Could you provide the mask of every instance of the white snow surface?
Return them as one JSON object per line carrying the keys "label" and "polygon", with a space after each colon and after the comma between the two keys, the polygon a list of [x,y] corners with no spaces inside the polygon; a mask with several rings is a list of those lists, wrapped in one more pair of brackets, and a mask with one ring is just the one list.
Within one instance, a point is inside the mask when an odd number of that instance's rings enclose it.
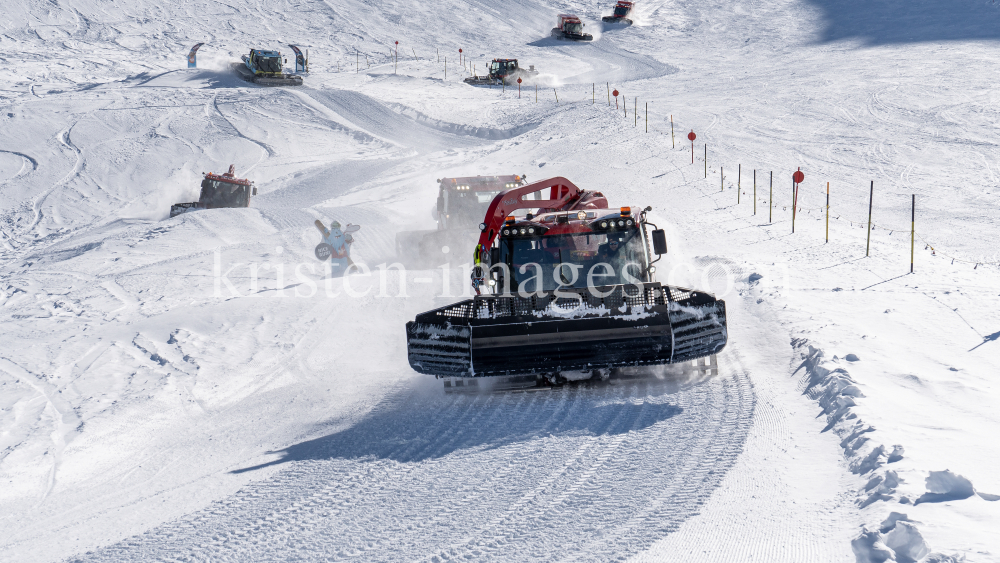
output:
{"label": "white snow surface", "polygon": [[[613,1],[193,1],[6,0],[0,22],[0,557],[1,561],[301,560],[961,561],[1000,562],[1000,385],[1000,179],[999,4],[977,0],[856,2],[825,0],[639,2],[635,26],[602,26]],[[668,231],[670,252],[658,266],[659,281],[713,292],[727,302],[729,340],[716,377],[692,376],[666,369],[657,379],[526,393],[445,396],[439,383],[408,368],[403,326],[416,314],[460,299],[469,278],[457,269],[389,270],[397,231],[432,228],[436,177],[513,173],[535,180],[558,175],[605,194],[613,206],[653,207],[651,217]],[[251,47],[286,49],[289,42],[310,50],[311,70],[302,88],[260,88],[237,80],[227,66]],[[200,172],[224,172],[231,163],[260,189],[249,209],[199,210],[168,220],[169,205],[197,198]],[[315,219],[360,224],[351,256],[368,269],[343,280],[328,280],[314,257]],[[516,57],[543,73],[522,91],[465,86],[457,49],[480,74],[493,56]],[[587,45],[555,41],[547,36],[559,12],[580,14],[596,39]],[[916,194],[916,270],[910,275],[910,204]],[[791,173],[804,171],[793,235]],[[186,69],[186,52],[202,40],[198,69]],[[829,243],[823,214],[830,182]],[[873,229],[867,240],[871,181]]]}

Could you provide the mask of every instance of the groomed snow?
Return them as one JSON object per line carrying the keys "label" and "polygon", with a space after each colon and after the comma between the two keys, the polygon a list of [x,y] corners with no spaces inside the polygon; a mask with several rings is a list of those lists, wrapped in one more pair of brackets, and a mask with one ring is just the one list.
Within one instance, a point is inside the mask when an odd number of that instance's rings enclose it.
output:
{"label": "groomed snow", "polygon": [[[1,560],[360,560],[915,561],[1000,561],[998,368],[1000,364],[1000,254],[997,250],[1000,5],[972,0],[863,3],[829,0],[640,2],[633,27],[600,24],[614,2],[350,1],[186,3],[9,0],[0,19],[0,532]],[[660,380],[522,394],[451,395],[407,366],[403,325],[416,314],[460,299],[468,276],[457,269],[394,270],[396,232],[431,228],[437,177],[511,173],[568,177],[583,188],[601,190],[613,205],[652,206],[654,220],[668,231],[670,253],[658,267],[660,281],[714,292],[727,302],[729,340],[716,377],[694,377],[667,369]],[[311,71],[302,89],[258,88],[237,80],[227,66],[251,47],[286,49],[288,42],[310,49]],[[260,189],[249,209],[205,210],[167,219],[170,204],[196,198],[201,172],[224,172],[231,163]],[[315,219],[362,225],[351,255],[371,273],[328,281],[314,257]],[[536,88],[475,88],[463,84],[458,48],[479,73],[493,56],[514,56],[542,72]],[[574,45],[547,36],[558,12],[578,13],[596,40]],[[915,272],[910,274],[910,200],[917,195]],[[791,173],[805,172],[792,235]],[[185,69],[189,47],[203,40],[198,69]],[[867,242],[870,182],[874,182],[873,230]],[[829,243],[823,211],[830,182]]]}

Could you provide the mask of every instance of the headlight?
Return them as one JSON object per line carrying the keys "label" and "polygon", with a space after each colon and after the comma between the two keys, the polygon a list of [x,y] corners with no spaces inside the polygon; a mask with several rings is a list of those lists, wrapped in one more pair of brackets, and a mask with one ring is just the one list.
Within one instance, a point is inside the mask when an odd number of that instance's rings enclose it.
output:
{"label": "headlight", "polygon": [[504,229],[503,232],[504,235],[508,235],[510,234],[510,230],[508,229]]}
{"label": "headlight", "polygon": [[601,227],[603,228],[607,228],[608,226],[608,222],[606,221],[602,221],[600,224]]}
{"label": "headlight", "polygon": [[519,233],[523,235],[526,234],[526,230],[525,228],[521,228]]}
{"label": "headlight", "polygon": [[632,226],[633,224],[633,220],[630,219],[626,221],[626,222],[628,226]]}
{"label": "headlight", "polygon": [[624,226],[624,220],[619,220],[618,222],[618,226]]}
{"label": "headlight", "polygon": [[479,226],[479,227],[481,231],[485,231],[487,226],[485,223],[481,223]]}
{"label": "headlight", "polygon": [[656,270],[655,266],[650,266],[649,268],[649,272],[652,273],[654,273]]}
{"label": "headlight", "polygon": [[496,281],[492,279],[488,280],[488,285],[490,286],[494,286],[496,285]]}
{"label": "headlight", "polygon": [[535,230],[532,226],[531,228],[528,228],[528,233],[530,234],[534,234]]}

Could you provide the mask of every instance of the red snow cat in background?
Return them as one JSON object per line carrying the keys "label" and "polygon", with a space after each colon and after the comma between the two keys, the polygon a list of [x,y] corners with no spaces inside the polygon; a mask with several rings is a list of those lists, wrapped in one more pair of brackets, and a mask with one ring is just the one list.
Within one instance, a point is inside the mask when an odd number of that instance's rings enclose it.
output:
{"label": "red snow cat in background", "polygon": [[557,26],[553,28],[551,34],[558,39],[563,39],[579,41],[592,41],[594,36],[583,32],[584,23],[576,16],[571,14],[559,14],[557,17]]}
{"label": "red snow cat in background", "polygon": [[640,367],[680,363],[717,366],[699,361],[720,352],[727,343],[726,303],[705,292],[662,285],[654,280],[654,263],[667,251],[665,233],[647,220],[648,208],[610,208],[603,193],[583,190],[565,178],[558,177],[501,191],[491,202],[480,227],[479,243],[475,246],[472,280],[476,297],[423,313],[406,325],[409,363],[414,370],[445,379],[445,390],[478,390],[480,380],[493,389],[557,385],[573,380],[634,376],[643,373]]}
{"label": "red snow cat in background", "polygon": [[233,208],[248,207],[250,198],[258,192],[250,180],[235,178],[235,165],[230,165],[228,172],[223,174],[204,173],[198,202],[178,203],[171,206],[170,217],[195,209]]}
{"label": "red snow cat in background", "polygon": [[619,0],[614,8],[613,14],[609,16],[604,16],[602,19],[603,22],[612,23],[625,23],[630,25],[634,22],[630,18],[634,5],[633,1]]}

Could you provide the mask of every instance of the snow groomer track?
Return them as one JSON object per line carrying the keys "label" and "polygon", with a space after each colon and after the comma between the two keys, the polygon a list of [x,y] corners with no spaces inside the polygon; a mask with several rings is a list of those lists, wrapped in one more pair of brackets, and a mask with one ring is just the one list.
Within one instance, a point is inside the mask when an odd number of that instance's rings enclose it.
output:
{"label": "snow groomer track", "polygon": [[722,354],[718,377],[667,375],[662,379],[630,380],[592,386],[572,385],[547,391],[443,395],[437,389],[400,392],[381,403],[363,421],[347,430],[287,448],[276,463],[285,466],[280,472],[202,510],[125,541],[78,557],[73,561],[133,561],[362,560],[366,561],[523,560],[611,560],[637,553],[673,531],[701,507],[736,460],[750,429],[756,399],[748,375],[730,354]]}

